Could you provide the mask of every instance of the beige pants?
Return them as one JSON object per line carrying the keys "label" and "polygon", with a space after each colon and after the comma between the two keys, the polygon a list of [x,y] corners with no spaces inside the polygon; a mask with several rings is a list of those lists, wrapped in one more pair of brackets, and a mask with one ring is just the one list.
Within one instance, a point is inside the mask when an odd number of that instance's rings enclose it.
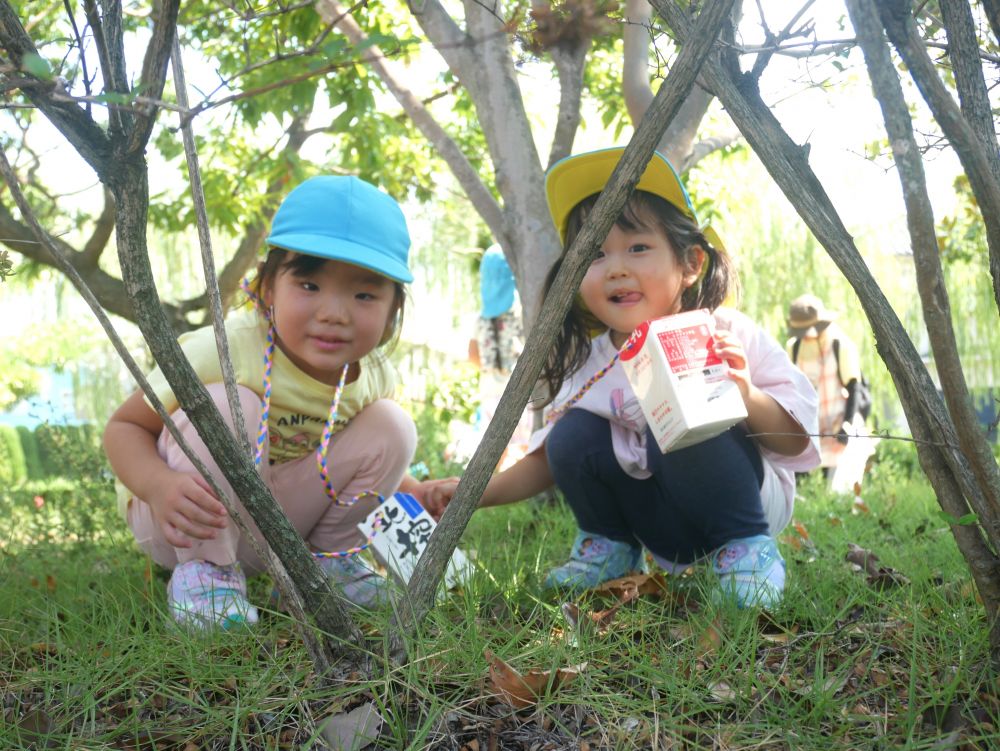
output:
{"label": "beige pants", "polygon": [[[370,490],[387,497],[396,491],[411,462],[416,446],[416,431],[412,419],[394,401],[382,399],[371,404],[355,416],[346,427],[332,437],[327,454],[329,477],[340,498],[345,501]],[[366,497],[349,507],[336,506],[326,494],[313,453],[288,463],[269,466],[266,445],[261,476],[295,529],[313,550],[340,551],[357,545],[365,539],[356,526],[377,506],[378,498]],[[239,561],[249,575],[264,570],[264,565],[232,520],[215,540],[195,541],[192,548],[175,548],[166,541],[145,501],[135,498],[129,503],[128,522],[139,546],[159,564],[171,569],[189,560],[206,560],[221,566]],[[259,538],[261,533],[236,497],[185,413],[181,409],[171,415],[180,431]],[[165,429],[157,442],[160,455],[172,469],[197,475],[197,471]],[[250,389],[239,387],[238,391],[249,434],[255,437],[261,414],[260,398]],[[231,429],[233,423],[222,383],[206,387]]]}

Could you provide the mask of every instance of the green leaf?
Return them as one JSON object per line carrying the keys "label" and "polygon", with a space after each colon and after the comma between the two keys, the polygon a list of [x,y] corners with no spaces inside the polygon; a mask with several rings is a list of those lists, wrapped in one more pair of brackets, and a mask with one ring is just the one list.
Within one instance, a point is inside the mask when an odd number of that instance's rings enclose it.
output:
{"label": "green leaf", "polygon": [[942,510],[940,510],[936,513],[950,525],[961,526],[970,526],[978,523],[978,515],[975,513],[970,513],[958,518],[955,517]]}
{"label": "green leaf", "polygon": [[125,105],[132,102],[132,94],[115,92],[109,92],[96,96],[95,101],[111,104],[116,104]]}
{"label": "green leaf", "polygon": [[36,53],[28,53],[22,57],[21,63],[21,67],[23,71],[39,79],[50,81],[54,79],[54,73],[48,61]]}

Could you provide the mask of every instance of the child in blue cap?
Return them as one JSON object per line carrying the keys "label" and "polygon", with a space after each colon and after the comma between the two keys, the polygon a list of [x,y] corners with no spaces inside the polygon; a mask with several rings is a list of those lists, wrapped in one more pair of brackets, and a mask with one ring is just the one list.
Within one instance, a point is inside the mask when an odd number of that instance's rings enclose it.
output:
{"label": "child in blue cap", "polygon": [[[404,485],[419,494],[420,486],[405,474],[416,448],[414,421],[393,400],[396,377],[382,349],[398,337],[406,296],[404,284],[413,280],[408,266],[409,236],[403,212],[390,196],[354,176],[316,176],[295,187],[278,208],[267,243],[268,252],[252,284],[246,286],[256,306],[228,317],[226,326],[246,429],[255,445],[255,458],[263,479],[291,523],[318,557],[320,566],[353,604],[369,608],[387,600],[386,581],[356,558],[365,540],[356,527],[380,501]],[[207,628],[255,623],[259,614],[248,601],[245,575],[263,570],[264,565],[138,390],[111,417],[103,437],[107,456],[124,489],[123,509],[138,544],[158,563],[173,571],[167,591],[170,613],[179,623]],[[225,418],[232,424],[213,332],[208,326],[180,337],[181,346]],[[177,425],[231,500],[240,504],[180,406],[160,370],[154,370],[148,380]]]}
{"label": "child in blue cap", "polygon": [[[669,162],[656,153],[590,265],[542,375],[552,399],[545,427],[533,434],[525,459],[490,479],[480,506],[500,505],[530,497],[555,483],[575,515],[579,529],[567,562],[548,572],[546,586],[575,592],[644,567],[644,548],[665,570],[680,570],[698,560],[709,561],[724,591],[741,606],[773,606],[782,598],[786,568],[773,538],[791,518],[796,473],[818,465],[816,393],[777,342],[747,316],[722,305],[736,290],[735,271],[715,232],[699,224],[688,195]],[[729,364],[729,377],[737,384],[748,414],[746,421],[702,442],[665,453],[659,450],[617,356],[635,328],[652,319],[704,307],[715,317],[715,352]],[[546,182],[550,213],[567,250],[578,235],[624,151],[619,147],[568,157],[550,168]],[[456,484],[441,484],[425,500],[432,513],[441,513]]]}
{"label": "child in blue cap", "polygon": [[[520,306],[515,304],[517,300],[515,277],[499,244],[493,244],[484,253],[479,267],[481,307],[476,323],[475,336],[469,341],[469,358],[479,369],[479,406],[476,413],[474,429],[466,446],[460,440],[457,450],[460,456],[464,448],[470,456],[493,418],[510,375],[523,348],[523,335]],[[502,469],[523,455],[531,429],[532,413],[526,410],[514,431],[499,464]]]}
{"label": "child in blue cap", "polygon": [[516,293],[515,277],[499,245],[492,245],[484,253],[480,266],[480,293],[482,306],[477,323],[476,339],[477,359],[483,371],[509,375],[522,348],[522,333],[518,314],[514,309]]}

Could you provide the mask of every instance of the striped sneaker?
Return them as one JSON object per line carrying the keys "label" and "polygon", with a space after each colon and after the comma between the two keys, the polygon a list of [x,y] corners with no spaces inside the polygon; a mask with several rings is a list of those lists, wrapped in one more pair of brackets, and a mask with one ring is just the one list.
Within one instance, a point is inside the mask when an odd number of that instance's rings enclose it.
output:
{"label": "striped sneaker", "polygon": [[222,566],[205,561],[196,560],[180,564],[175,568],[167,586],[169,610],[175,621],[183,625],[206,630],[214,628],[232,629],[255,624],[258,619],[258,611],[246,598],[247,589],[245,576],[238,563]]}

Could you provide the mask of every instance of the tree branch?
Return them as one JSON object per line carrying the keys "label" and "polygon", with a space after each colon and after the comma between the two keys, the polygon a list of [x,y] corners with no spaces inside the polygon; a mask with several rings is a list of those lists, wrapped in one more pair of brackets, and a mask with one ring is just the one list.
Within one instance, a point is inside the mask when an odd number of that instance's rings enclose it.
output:
{"label": "tree branch", "polygon": [[[623,76],[623,89],[625,101],[633,126],[640,122],[653,99],[648,63],[652,29],[652,10],[647,0],[628,0],[626,25],[623,30],[624,55]],[[656,148],[679,170],[683,164],[691,165],[707,154],[706,148],[713,141],[704,141],[695,159],[693,145],[699,127],[714,97],[697,84],[691,91],[680,111],[672,120]]]}
{"label": "tree branch", "polygon": [[[180,0],[160,0],[153,4],[153,32],[144,57],[138,89],[143,94],[155,100],[161,98],[172,48],[176,33],[177,17]],[[144,151],[156,120],[157,110],[153,105],[138,110],[129,138],[128,151]]]}
{"label": "tree branch", "polygon": [[[110,141],[102,128],[95,123],[88,113],[73,103],[57,101],[53,94],[63,93],[60,83],[53,81],[43,81],[26,75],[25,80],[31,83],[22,83],[21,87],[25,94],[62,133],[99,176],[106,171],[111,151]],[[7,0],[1,0],[0,5],[0,44],[14,65],[20,67],[25,55],[38,55],[37,50]]]}
{"label": "tree branch", "polygon": [[472,41],[467,34],[463,32],[438,0],[422,0],[421,4],[409,3],[411,11],[421,27],[436,49],[442,56],[451,71],[471,93],[479,90],[479,82],[465,72],[477,70],[479,63],[472,49]]}
{"label": "tree branch", "polygon": [[885,0],[879,4],[879,14],[888,36],[906,64],[912,77],[936,120],[957,154],[976,197],[985,226],[995,301],[1000,309],[1000,181],[994,175],[993,165],[987,156],[979,138],[965,119],[938,75],[935,67],[922,44],[910,11],[910,0]]}
{"label": "tree branch", "polygon": [[994,36],[994,43],[1000,43],[1000,0],[980,0],[985,11],[989,24]]}
{"label": "tree branch", "polygon": [[[918,285],[927,330],[949,412],[955,422],[962,451],[969,460],[984,497],[972,496],[973,508],[984,527],[1000,532],[1000,473],[977,419],[962,369],[952,321],[951,309],[938,246],[932,206],[926,188],[926,180],[906,101],[878,21],[877,11],[870,0],[848,0],[847,4],[865,59],[876,98],[879,103],[897,167],[904,199]],[[1000,604],[1000,589],[998,589],[996,603]]]}
{"label": "tree branch", "polygon": [[971,10],[968,3],[963,0],[938,0],[949,43],[949,57],[955,77],[956,86],[962,111],[983,147],[984,156],[987,160],[995,179],[1000,183],[1000,161],[993,114],[979,56],[979,46]]}
{"label": "tree branch", "polygon": [[361,59],[372,67],[418,128],[435,148],[442,159],[446,162],[475,208],[499,242],[507,236],[500,207],[462,151],[408,87],[402,81],[402,77],[396,75],[391,65],[376,45],[370,45],[366,35],[338,0],[318,0],[317,9],[325,20],[336,20],[340,29],[356,47],[365,49]]}
{"label": "tree branch", "polygon": [[97,267],[101,256],[106,248],[115,227],[115,214],[114,199],[111,193],[106,187],[102,189],[104,201],[101,212],[96,222],[90,237],[78,257],[79,269],[93,269]]}

